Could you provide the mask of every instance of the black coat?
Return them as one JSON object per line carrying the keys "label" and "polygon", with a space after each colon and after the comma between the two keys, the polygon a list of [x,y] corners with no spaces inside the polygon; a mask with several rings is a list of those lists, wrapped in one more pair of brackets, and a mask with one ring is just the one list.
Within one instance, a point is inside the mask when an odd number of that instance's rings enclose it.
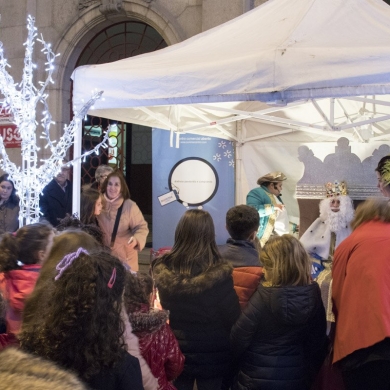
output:
{"label": "black coat", "polygon": [[67,213],[70,214],[72,213],[72,183],[67,179],[67,186],[64,192],[54,178],[49,184],[45,186],[42,192],[40,199],[40,209],[43,214],[42,217],[50,222],[53,226],[57,226],[59,223],[59,219],[63,219]]}
{"label": "black coat", "polygon": [[304,390],[309,388],[325,357],[327,343],[325,310],[322,303],[320,290],[316,282],[306,286],[276,287],[265,287],[261,284],[253,295],[247,306],[232,329],[231,336],[232,346],[238,357],[240,364],[240,369],[233,390],[251,389],[272,390]]}
{"label": "black coat", "polygon": [[163,264],[159,264],[154,267],[154,274],[161,302],[163,308],[170,311],[170,325],[179,343],[180,348],[185,357],[184,373],[196,377],[207,378],[222,377],[227,370],[231,361],[231,353],[229,339],[231,328],[240,314],[239,302],[233,286],[232,267],[225,262],[214,266],[195,277],[184,276],[180,274],[176,274]]}
{"label": "black coat", "polygon": [[96,390],[139,390],[144,389],[142,382],[142,376],[139,362],[137,358],[124,351],[122,359],[113,366],[115,367],[104,369],[97,374],[86,380],[89,388]]}

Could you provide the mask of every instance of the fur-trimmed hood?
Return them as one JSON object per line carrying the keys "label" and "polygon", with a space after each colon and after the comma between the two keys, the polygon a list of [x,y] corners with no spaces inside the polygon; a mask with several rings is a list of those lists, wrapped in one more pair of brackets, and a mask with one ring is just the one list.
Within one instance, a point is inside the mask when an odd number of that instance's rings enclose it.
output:
{"label": "fur-trimmed hood", "polygon": [[169,312],[165,310],[161,310],[153,309],[148,310],[142,309],[142,310],[129,314],[129,319],[132,326],[133,332],[139,334],[152,333],[156,331],[166,324],[169,318]]}
{"label": "fur-trimmed hood", "polygon": [[196,276],[185,275],[176,273],[170,269],[163,263],[159,263],[154,267],[153,272],[156,282],[156,284],[159,289],[172,294],[179,292],[183,294],[198,294],[209,289],[219,282],[225,279],[232,276],[233,267],[226,262],[222,262],[208,268],[208,269]]}
{"label": "fur-trimmed hood", "polygon": [[53,363],[23,352],[14,348],[6,348],[0,355],[1,364],[0,367],[0,377],[1,389],[8,390],[17,388],[21,390],[50,390],[54,389],[59,390],[86,390],[86,386],[73,374],[58,367]]}

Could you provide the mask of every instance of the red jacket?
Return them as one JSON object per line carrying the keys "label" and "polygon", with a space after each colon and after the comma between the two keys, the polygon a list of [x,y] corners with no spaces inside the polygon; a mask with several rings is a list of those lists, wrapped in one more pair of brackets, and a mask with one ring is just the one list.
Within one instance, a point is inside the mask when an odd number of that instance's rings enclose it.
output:
{"label": "red jacket", "polygon": [[233,276],[234,288],[239,299],[239,302],[242,310],[244,309],[253,294],[256,290],[258,286],[263,273],[263,267],[255,266],[251,266],[249,267],[237,267],[233,269]]}
{"label": "red jacket", "polygon": [[171,382],[179,376],[183,369],[184,365],[184,356],[180,351],[178,342],[175,337],[167,322],[168,318],[168,312],[164,310],[151,310],[145,305],[140,311],[130,314],[129,318],[133,329],[133,333],[139,338],[139,345],[141,353],[148,364],[153,374],[158,380],[158,390],[177,390]]}
{"label": "red jacket", "polygon": [[16,337],[12,334],[0,334],[0,351],[8,347],[19,347],[19,342]]}
{"label": "red jacket", "polygon": [[7,333],[19,334],[22,318],[22,314],[26,300],[32,292],[39,276],[41,265],[34,264],[32,265],[24,265],[19,269],[7,272],[3,274],[2,288],[4,297],[7,303],[6,319],[7,329]]}
{"label": "red jacket", "polygon": [[338,361],[357,350],[371,346],[390,336],[390,224],[379,221],[371,221],[361,225],[337,247],[335,252],[332,271],[333,279],[332,291],[333,307],[336,317],[336,329],[334,345],[334,362]]}

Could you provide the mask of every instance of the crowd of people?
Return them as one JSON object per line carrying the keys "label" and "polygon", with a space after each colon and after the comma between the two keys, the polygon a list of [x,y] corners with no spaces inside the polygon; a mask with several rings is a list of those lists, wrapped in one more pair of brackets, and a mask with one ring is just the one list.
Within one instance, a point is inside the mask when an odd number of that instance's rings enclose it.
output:
{"label": "crowd of people", "polygon": [[[390,389],[390,379],[386,371],[390,368],[390,261],[388,248],[390,243],[390,156],[385,156],[377,166],[378,186],[384,197],[363,201],[354,212],[345,183],[330,183],[324,192],[326,197],[320,204],[320,216],[299,239],[290,233],[288,217],[280,195],[285,175],[278,171],[260,177],[259,187],[248,194],[248,204],[231,207],[226,214],[226,228],[230,236],[225,245],[216,245],[213,219],[207,211],[196,209],[186,210],[176,227],[173,247],[152,261],[149,274],[138,272],[138,253],[145,245],[149,227],[137,205],[131,198],[123,173],[103,165],[96,170],[96,183],[82,188],[80,216],[72,216],[68,207],[71,184],[66,166],[49,184],[42,194],[43,220],[17,229],[18,201],[12,181],[7,175],[0,176],[0,214],[3,218],[0,247],[0,382],[4,389],[52,388],[61,389],[232,390],[257,389],[263,390]],[[341,378],[336,385],[328,386],[337,374]]]}

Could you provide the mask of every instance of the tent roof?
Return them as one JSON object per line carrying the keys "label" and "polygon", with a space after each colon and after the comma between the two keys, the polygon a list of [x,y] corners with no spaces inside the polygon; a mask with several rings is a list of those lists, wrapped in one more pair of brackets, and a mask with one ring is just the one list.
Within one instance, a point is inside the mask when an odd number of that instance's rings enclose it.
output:
{"label": "tent roof", "polygon": [[[104,99],[98,100],[89,114],[155,127],[192,132],[216,129],[229,138],[235,138],[235,121],[242,119],[281,126],[285,130],[298,129],[318,133],[324,130],[337,131],[337,137],[358,132],[358,121],[366,125],[390,118],[388,108],[379,109],[375,97],[363,98],[368,95],[390,94],[390,7],[381,0],[270,0],[261,6],[231,21],[177,44],[158,51],[102,65],[90,65],[77,68],[72,75],[74,81],[73,102],[76,109],[89,99],[93,90],[102,90]],[[309,101],[311,113],[302,114],[296,109],[288,113],[286,108],[300,103]],[[322,103],[315,99],[348,97],[363,96],[362,102],[333,100]],[[387,137],[386,131],[376,129],[376,135]]]}

